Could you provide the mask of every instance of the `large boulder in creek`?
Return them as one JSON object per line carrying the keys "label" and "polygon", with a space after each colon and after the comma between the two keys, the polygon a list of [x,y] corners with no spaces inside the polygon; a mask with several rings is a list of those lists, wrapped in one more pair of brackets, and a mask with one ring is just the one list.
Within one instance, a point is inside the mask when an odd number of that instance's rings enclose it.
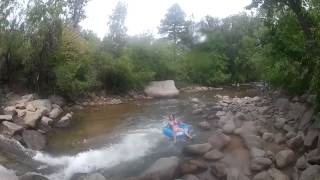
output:
{"label": "large boulder in creek", "polygon": [[196,144],[188,145],[184,147],[184,152],[195,155],[202,155],[208,152],[212,147],[212,145],[208,143],[203,143],[205,144]]}
{"label": "large boulder in creek", "polygon": [[7,169],[1,165],[0,166],[0,179],[3,180],[18,180],[18,178],[15,174],[14,171],[12,171]]}
{"label": "large boulder in creek", "polygon": [[57,105],[50,111],[49,116],[51,119],[55,119],[59,117],[63,112],[62,108],[59,108],[61,107]]}
{"label": "large boulder in creek", "polygon": [[282,168],[286,167],[292,163],[295,162],[295,154],[292,150],[288,149],[287,150],[283,150],[277,153],[275,157],[277,167]]}
{"label": "large boulder in creek", "polygon": [[12,122],[4,121],[3,120],[2,125],[0,129],[1,134],[3,134],[7,136],[13,136],[19,132],[23,129],[23,127]]}
{"label": "large boulder in creek", "polygon": [[[37,99],[39,100],[35,100],[30,102],[29,103],[38,110],[42,110],[43,113],[44,109],[48,114],[52,109],[52,105],[50,100],[48,99]],[[43,115],[45,115],[44,113]]]}
{"label": "large boulder in creek", "polygon": [[314,165],[307,168],[307,169],[303,171],[301,175],[299,180],[319,180],[320,178],[320,165]]}
{"label": "large boulder in creek", "polygon": [[43,150],[45,148],[46,144],[46,137],[42,134],[37,131],[33,130],[24,130],[22,133],[22,137],[24,142],[28,148],[35,150]]}
{"label": "large boulder in creek", "polygon": [[220,150],[221,149],[230,143],[231,139],[230,137],[226,135],[220,130],[217,130],[209,137],[208,142],[211,144],[212,148],[212,149],[216,149]]}
{"label": "large boulder in creek", "polygon": [[173,97],[179,95],[179,90],[176,88],[175,83],[173,80],[167,80],[165,81],[153,81],[149,83],[150,84],[145,87],[144,91],[148,96],[155,97]]}
{"label": "large boulder in creek", "polygon": [[12,115],[0,115],[0,122],[3,121],[12,121],[13,117]]}
{"label": "large boulder in creek", "polygon": [[56,127],[65,128],[69,126],[70,126],[73,114],[72,112],[70,113],[68,113],[59,120],[55,125]]}
{"label": "large boulder in creek", "polygon": [[150,176],[155,176],[159,178],[159,180],[170,180],[174,178],[177,172],[179,164],[179,159],[175,156],[171,156],[173,157],[161,158],[159,159],[150,166],[143,174],[143,176],[147,177]]}
{"label": "large boulder in creek", "polygon": [[28,111],[27,110],[25,117],[23,119],[23,125],[25,125],[25,126],[34,128],[37,124],[38,120],[39,121],[43,114],[43,111],[42,110],[38,110],[34,112]]}

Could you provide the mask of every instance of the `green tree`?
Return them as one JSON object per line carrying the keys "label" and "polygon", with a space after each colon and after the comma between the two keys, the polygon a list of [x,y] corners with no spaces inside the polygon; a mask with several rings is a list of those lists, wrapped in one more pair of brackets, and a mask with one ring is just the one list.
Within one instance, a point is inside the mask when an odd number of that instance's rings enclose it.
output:
{"label": "green tree", "polygon": [[85,14],[85,9],[84,9],[87,4],[89,0],[67,0],[68,12],[67,17],[70,22],[72,25],[74,29],[80,28],[79,27],[79,23],[86,17]]}

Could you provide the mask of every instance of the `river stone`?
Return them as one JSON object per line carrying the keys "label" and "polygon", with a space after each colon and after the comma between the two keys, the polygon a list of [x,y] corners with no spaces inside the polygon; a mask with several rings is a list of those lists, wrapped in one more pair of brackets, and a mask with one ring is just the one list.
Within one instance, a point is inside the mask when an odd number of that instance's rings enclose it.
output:
{"label": "river stone", "polygon": [[58,127],[62,128],[66,128],[66,127],[70,126],[73,114],[74,113],[68,113],[60,119],[56,124],[55,126]]}
{"label": "river stone", "polygon": [[180,172],[183,174],[196,174],[207,170],[208,168],[205,162],[200,160],[190,160],[190,161],[183,163],[180,165]]}
{"label": "river stone", "polygon": [[179,95],[179,91],[175,86],[175,82],[172,80],[167,80],[165,81],[153,81],[149,83],[150,84],[145,87],[144,91],[148,96],[153,97],[171,97]]}
{"label": "river stone", "polygon": [[283,127],[285,124],[287,120],[284,118],[277,118],[274,123],[274,127],[278,129],[284,128]]}
{"label": "river stone", "polygon": [[300,135],[298,135],[295,137],[294,137],[287,141],[287,145],[291,148],[295,150],[301,148],[304,142],[303,137],[303,136],[299,134]]}
{"label": "river stone", "polygon": [[37,110],[36,112],[27,111],[25,116],[23,120],[23,124],[29,127],[30,127],[34,128],[36,125],[38,121],[38,119],[39,121],[42,115],[42,111],[41,110]]}
{"label": "river stone", "polygon": [[210,123],[206,121],[203,121],[199,123],[198,126],[203,129],[205,130],[209,130],[210,128]]}
{"label": "river stone", "polygon": [[28,104],[26,107],[27,111],[35,112],[37,110],[32,104]]}
{"label": "river stone", "polygon": [[52,125],[53,123],[53,119],[49,118],[50,117],[43,116],[41,119],[41,124],[42,124],[47,127]]}
{"label": "river stone", "polygon": [[213,149],[217,149],[219,150],[221,149],[230,143],[231,139],[230,137],[226,135],[220,130],[216,130],[209,138],[208,141],[212,146]]}
{"label": "river stone", "polygon": [[22,133],[22,137],[24,142],[28,148],[35,150],[43,150],[45,148],[46,144],[46,137],[42,134],[37,131],[33,130],[24,130]]}
{"label": "river stone", "polygon": [[106,180],[106,179],[102,174],[98,173],[91,173],[93,174],[88,174],[80,175],[79,178],[78,176],[76,180]]}
{"label": "river stone", "polygon": [[226,177],[227,173],[227,168],[226,164],[221,162],[218,162],[214,164],[211,167],[211,173],[215,176],[219,178],[223,178]]}
{"label": "river stone", "polygon": [[[36,111],[40,110],[44,110],[49,113],[52,109],[52,105],[49,99],[37,99],[39,100],[35,100],[30,102],[28,102],[32,105],[38,110]],[[45,115],[44,113],[43,115]]]}
{"label": "river stone", "polygon": [[277,133],[275,136],[275,141],[277,144],[281,144],[285,142],[286,140],[286,139],[281,133]]}
{"label": "river stone", "polygon": [[314,112],[314,109],[310,109],[306,111],[302,117],[301,120],[299,124],[299,130],[303,130],[310,126]]}
{"label": "river stone", "polygon": [[3,109],[5,115],[12,115],[12,116],[16,115],[16,110],[14,106],[9,106],[5,108],[4,107],[4,111]]}
{"label": "river stone", "polygon": [[216,116],[220,117],[225,115],[226,114],[225,111],[218,111],[216,114]]}
{"label": "river stone", "polygon": [[183,176],[183,180],[200,180],[197,176],[190,174],[188,175]]}
{"label": "river stone", "polygon": [[296,102],[297,103],[291,103],[290,106],[290,111],[288,112],[287,119],[290,120],[296,121],[300,119],[301,119],[301,116],[302,118],[304,111],[305,113],[306,107],[305,108],[304,104]]}
{"label": "river stone", "polygon": [[35,173],[28,173],[24,174],[25,175],[19,177],[19,180],[49,180],[49,179],[39,174]]}
{"label": "river stone", "polygon": [[277,167],[282,168],[283,168],[289,165],[295,161],[295,154],[292,150],[288,149],[287,150],[283,150],[277,153],[275,157]]}
{"label": "river stone", "polygon": [[260,171],[266,169],[271,166],[272,162],[269,158],[259,157],[255,157],[257,158],[252,159],[250,165],[250,169],[254,171]]}
{"label": "river stone", "polygon": [[179,164],[179,160],[176,156],[172,156],[172,157],[165,158],[161,158],[159,159],[150,166],[143,174],[145,176],[151,176],[155,175],[160,178],[158,179],[161,180],[166,180],[173,179],[177,172]]}
{"label": "river stone", "polygon": [[320,148],[317,148],[313,150],[308,153],[307,156],[308,163],[312,164],[316,164],[320,165]]}
{"label": "river stone", "polygon": [[250,149],[250,154],[251,158],[264,157],[266,156],[266,152],[264,150],[254,147]]}
{"label": "river stone", "polygon": [[317,144],[317,140],[319,140],[320,136],[320,130],[318,129],[309,128],[307,133],[305,137],[304,138],[304,146],[310,147],[316,144]]}
{"label": "river stone", "polygon": [[297,161],[295,167],[299,170],[303,170],[307,168],[307,161],[305,156],[304,155],[300,157]]}
{"label": "river stone", "polygon": [[200,100],[197,98],[192,98],[190,101],[193,103],[200,103]]}
{"label": "river stone", "polygon": [[299,180],[319,180],[320,178],[320,165],[314,165],[307,168],[307,169],[303,171],[301,175]]}
{"label": "river stone", "polygon": [[272,168],[268,170],[268,172],[272,178],[274,180],[290,180],[288,176],[277,169],[276,168]]}
{"label": "river stone", "polygon": [[52,104],[56,104],[60,106],[61,107],[63,107],[64,106],[66,102],[65,102],[64,98],[58,95],[50,95],[48,98]]}
{"label": "river stone", "polygon": [[229,134],[233,133],[233,132],[236,128],[236,126],[233,120],[228,120],[224,126],[223,125],[223,129],[222,127],[224,133]]}
{"label": "river stone", "polygon": [[13,117],[12,115],[0,115],[0,122],[3,121],[12,121]]}
{"label": "river stone", "polygon": [[23,127],[12,122],[4,121],[2,123],[1,129],[1,133],[8,136],[13,136],[17,133],[21,131],[23,128]]}
{"label": "river stone", "polygon": [[205,152],[204,158],[207,160],[213,160],[213,161],[221,159],[224,157],[224,154],[218,150],[214,149],[210,151],[206,153]]}
{"label": "river stone", "polygon": [[6,169],[6,168],[1,165],[0,166],[0,177],[1,177],[0,179],[3,180],[18,180],[18,177],[15,175],[14,171]]}
{"label": "river stone", "polygon": [[184,151],[187,153],[197,155],[202,155],[209,151],[212,147],[212,145],[208,143],[203,143],[205,144],[198,144],[188,145],[184,147]]}
{"label": "river stone", "polygon": [[54,108],[53,108],[49,114],[49,117],[52,119],[54,119],[60,116],[63,112],[63,111],[59,106]]}
{"label": "river stone", "polygon": [[257,174],[253,177],[253,180],[273,180],[271,176],[268,171],[263,171]]}
{"label": "river stone", "polygon": [[230,168],[232,169],[228,169],[227,174],[227,180],[250,180],[249,178],[242,173],[239,169],[235,168]]}
{"label": "river stone", "polygon": [[275,102],[275,106],[281,111],[284,112],[288,111],[289,107],[289,103],[290,103],[288,99],[286,98],[280,98]]}
{"label": "river stone", "polygon": [[272,133],[266,132],[264,133],[263,134],[262,139],[267,142],[272,142],[274,139],[274,137]]}

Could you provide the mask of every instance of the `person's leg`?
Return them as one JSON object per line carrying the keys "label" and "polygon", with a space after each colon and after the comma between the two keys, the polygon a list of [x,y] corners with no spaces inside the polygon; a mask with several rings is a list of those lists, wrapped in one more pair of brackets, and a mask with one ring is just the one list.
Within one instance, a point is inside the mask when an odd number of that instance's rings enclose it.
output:
{"label": "person's leg", "polygon": [[176,142],[176,133],[177,132],[173,131],[173,138],[175,144]]}

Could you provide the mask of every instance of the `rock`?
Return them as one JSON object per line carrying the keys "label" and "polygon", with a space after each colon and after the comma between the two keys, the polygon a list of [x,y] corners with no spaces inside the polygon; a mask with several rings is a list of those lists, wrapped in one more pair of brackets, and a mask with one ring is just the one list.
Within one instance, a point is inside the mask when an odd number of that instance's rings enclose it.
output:
{"label": "rock", "polygon": [[68,113],[60,119],[56,124],[55,126],[58,127],[63,128],[68,127],[71,123],[72,118],[73,114],[72,113]]}
{"label": "rock", "polygon": [[191,101],[193,103],[200,103],[200,100],[197,98],[192,98]]}
{"label": "rock", "polygon": [[203,143],[205,144],[197,144],[189,145],[185,146],[184,151],[187,153],[197,155],[202,155],[209,151],[212,147],[212,145],[208,143]]}
{"label": "rock", "polygon": [[320,139],[320,130],[318,129],[309,128],[307,133],[305,137],[304,138],[304,146],[310,147],[317,144],[317,140]]}
{"label": "rock", "polygon": [[52,125],[53,123],[53,119],[49,118],[50,117],[43,116],[41,119],[41,124],[45,125],[43,126],[47,126],[47,127]]}
{"label": "rock", "polygon": [[54,108],[53,108],[49,114],[49,117],[52,119],[54,119],[60,116],[63,112],[63,111],[59,106]]}
{"label": "rock", "polygon": [[183,180],[201,180],[199,178],[194,175],[190,175],[192,174],[188,175],[187,175],[183,177]]}
{"label": "rock", "polygon": [[260,171],[266,169],[271,166],[272,162],[269,158],[259,157],[257,157],[251,160],[250,169],[254,171]]}
{"label": "rock", "polygon": [[222,127],[224,128],[222,128],[224,133],[229,134],[233,133],[233,132],[236,128],[236,126],[233,120],[228,120],[230,121],[227,121],[225,125]]}
{"label": "rock", "polygon": [[239,171],[239,170],[235,168],[230,168],[232,169],[228,169],[227,176],[227,180],[250,180],[248,177],[241,173],[241,171]]}
{"label": "rock", "polygon": [[50,95],[48,98],[52,104],[56,104],[61,107],[63,107],[66,103],[63,97],[62,97],[58,95]]}
{"label": "rock", "polygon": [[[31,104],[33,107],[37,109],[38,110],[36,111],[41,110],[43,113],[44,111],[49,113],[52,109],[52,105],[49,99],[37,99],[39,100],[35,100],[28,103]],[[45,115],[44,113],[43,115]]]}
{"label": "rock", "polygon": [[261,157],[265,157],[266,156],[266,152],[265,151],[255,147],[251,148],[250,149],[250,155],[252,159],[255,158]]}
{"label": "rock", "polygon": [[34,128],[36,125],[38,121],[38,119],[39,121],[42,115],[42,111],[41,110],[37,110],[36,112],[27,111],[27,112],[23,120],[23,124],[29,127],[30,127]]}
{"label": "rock", "polygon": [[27,111],[35,112],[37,110],[32,104],[28,104],[26,107]]}
{"label": "rock", "polygon": [[286,136],[287,139],[292,139],[290,138],[296,137],[296,133],[293,131],[291,131],[287,133]]}
{"label": "rock", "polygon": [[319,180],[320,174],[320,165],[314,165],[307,168],[307,169],[303,171],[301,175],[299,180]]}
{"label": "rock", "polygon": [[295,167],[299,170],[303,170],[307,168],[307,161],[305,156],[301,156],[297,161]]}
{"label": "rock", "polygon": [[281,111],[284,112],[288,111],[289,107],[289,103],[290,103],[288,99],[286,98],[280,98],[275,102],[275,106]]}
{"label": "rock", "polygon": [[175,82],[172,80],[169,80],[165,81],[154,81],[150,82],[148,86],[145,87],[144,91],[148,96],[153,97],[171,97],[179,95],[179,91],[175,86]]}
{"label": "rock", "polygon": [[49,179],[39,174],[35,173],[28,173],[24,174],[25,175],[19,177],[19,180],[49,180]]}
{"label": "rock", "polygon": [[37,99],[38,99],[38,95],[36,94],[27,94],[21,97],[21,99],[22,101],[27,102]]}
{"label": "rock", "polygon": [[306,107],[305,108],[304,104],[296,102],[297,103],[294,103],[290,104],[290,110],[287,116],[288,121],[289,120],[291,120],[295,121],[300,120],[303,115],[304,111],[305,113]]}
{"label": "rock", "polygon": [[299,130],[303,130],[307,128],[307,127],[311,125],[312,118],[314,113],[314,109],[310,109],[308,110],[304,113],[302,117],[298,128]]}
{"label": "rock", "polygon": [[98,173],[93,173],[91,174],[87,174],[81,175],[76,179],[79,180],[106,180],[106,179],[102,174]]}
{"label": "rock", "polygon": [[277,169],[276,168],[272,168],[268,170],[268,172],[272,178],[274,180],[290,180],[289,177]]}
{"label": "rock", "polygon": [[283,150],[277,153],[275,157],[277,167],[282,168],[283,168],[289,165],[295,161],[295,154],[292,150],[288,149],[287,150]]}
{"label": "rock", "polygon": [[166,180],[173,179],[177,171],[179,163],[179,159],[177,157],[173,156],[171,157],[165,158],[161,158],[159,159],[150,166],[143,174],[145,176],[155,175],[159,177],[159,180]]}
{"label": "rock", "polygon": [[252,134],[246,135],[247,134],[241,136],[247,148],[249,149],[253,147],[262,148],[263,141],[259,136],[255,135],[250,135]]}
{"label": "rock", "polygon": [[205,121],[203,121],[199,123],[198,126],[203,129],[205,130],[209,130],[210,129],[210,125],[209,122]]}
{"label": "rock", "polygon": [[277,144],[281,144],[285,142],[286,140],[286,139],[281,133],[277,133],[275,136],[275,141]]}
{"label": "rock", "polygon": [[225,164],[221,162],[218,162],[214,164],[211,167],[211,173],[215,176],[219,178],[223,178],[226,177],[227,173],[227,168],[226,164]]}
{"label": "rock", "polygon": [[307,159],[308,163],[312,164],[313,165],[315,164],[320,165],[320,148],[317,148],[311,151],[307,154]]}
{"label": "rock", "polygon": [[267,142],[272,142],[274,139],[274,137],[272,133],[266,132],[264,133],[263,134],[262,139]]}
{"label": "rock", "polygon": [[17,117],[21,118],[25,116],[27,112],[27,110],[25,109],[17,109],[15,110],[16,112]]}
{"label": "rock", "polygon": [[200,108],[194,110],[193,109],[192,114],[196,115],[199,114],[200,114],[204,111]]}
{"label": "rock", "polygon": [[202,172],[207,170],[208,168],[205,162],[200,160],[190,160],[190,161],[183,163],[180,165],[180,172],[183,174],[194,174]]}
{"label": "rock", "polygon": [[230,143],[231,139],[230,137],[226,135],[220,130],[216,130],[209,138],[208,141],[212,146],[213,150],[214,149],[220,150],[221,149]]}
{"label": "rock", "polygon": [[28,148],[35,150],[43,150],[45,148],[46,144],[46,137],[42,134],[37,131],[33,130],[24,130],[22,133],[22,137],[24,142]]}
{"label": "rock", "polygon": [[17,133],[21,131],[23,128],[23,127],[12,122],[4,121],[2,123],[1,129],[1,133],[8,136],[13,136]]}
{"label": "rock", "polygon": [[18,180],[18,178],[15,174],[14,171],[6,169],[6,168],[1,165],[0,166],[0,174],[1,180]]}
{"label": "rock", "polygon": [[216,116],[220,117],[225,115],[226,113],[223,111],[218,111],[216,114]]}
{"label": "rock", "polygon": [[253,180],[273,180],[269,173],[267,172],[269,171],[263,171],[257,174],[253,177]]}
{"label": "rock", "polygon": [[298,136],[291,138],[288,142],[287,140],[287,145],[291,148],[295,150],[301,148],[304,142],[302,135],[298,134],[300,135],[296,135]]}
{"label": "rock", "polygon": [[287,120],[283,118],[277,118],[274,123],[274,127],[278,129],[282,129],[285,124]]}
{"label": "rock", "polygon": [[205,152],[204,158],[207,160],[213,160],[213,161],[221,159],[224,157],[224,154],[218,150],[214,149],[210,151],[206,153]]}
{"label": "rock", "polygon": [[0,115],[0,122],[3,121],[12,121],[13,117],[12,115]]}
{"label": "rock", "polygon": [[12,115],[12,116],[16,115],[16,111],[14,106],[9,106],[5,108],[4,109],[4,114],[7,115]]}

